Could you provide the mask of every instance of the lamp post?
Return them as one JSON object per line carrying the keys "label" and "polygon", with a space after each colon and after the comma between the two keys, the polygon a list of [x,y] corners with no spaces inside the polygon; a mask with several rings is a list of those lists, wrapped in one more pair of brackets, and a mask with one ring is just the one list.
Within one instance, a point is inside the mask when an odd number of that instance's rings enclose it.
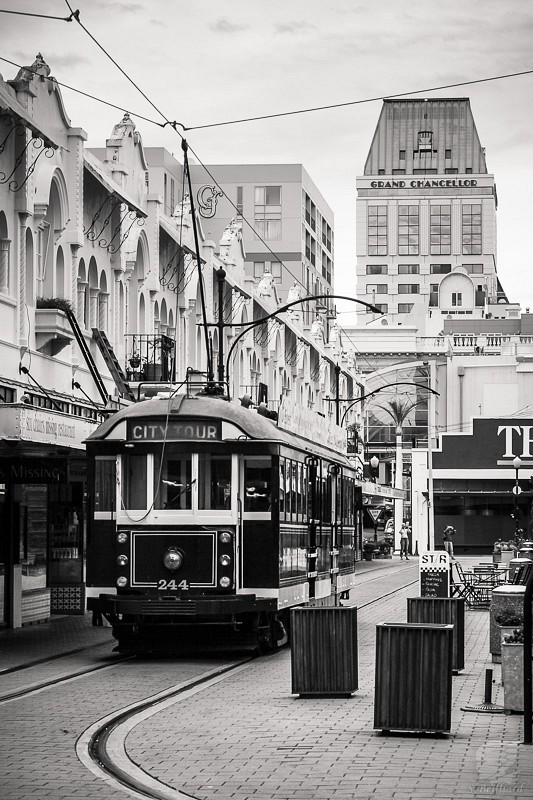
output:
{"label": "lamp post", "polygon": [[519,541],[519,508],[518,499],[521,492],[519,484],[519,470],[522,464],[520,457],[516,456],[513,460],[513,467],[515,470],[515,484],[513,488],[514,498],[514,509],[515,531],[515,542],[518,547]]}
{"label": "lamp post", "polygon": [[[377,476],[378,478],[377,472],[379,468],[379,459],[375,454],[370,460],[370,465],[372,472],[372,476],[375,482],[378,483]],[[377,543],[377,535],[378,519],[377,516],[374,520],[374,542]]]}

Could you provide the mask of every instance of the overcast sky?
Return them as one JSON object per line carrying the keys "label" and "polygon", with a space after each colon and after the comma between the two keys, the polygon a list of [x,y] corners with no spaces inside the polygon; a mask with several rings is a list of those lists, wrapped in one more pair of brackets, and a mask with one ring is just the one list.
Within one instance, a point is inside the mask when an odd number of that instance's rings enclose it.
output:
{"label": "overcast sky", "polygon": [[[422,91],[437,86],[533,69],[533,1],[525,0],[391,0],[197,0],[71,0],[84,25],[168,118],[189,126],[422,90],[411,97],[469,96],[489,172],[495,175],[498,193],[498,274],[509,299],[533,310],[531,235],[533,226],[532,75],[438,91]],[[344,108],[188,132],[187,139],[204,163],[302,163],[335,213],[335,290],[342,295],[355,293],[355,178],[361,176],[382,103],[376,101]],[[57,79],[159,122],[162,118],[127,81],[78,24],[0,14],[0,55],[21,64],[31,64],[40,50]],[[89,146],[102,146],[122,113],[62,89],[64,101],[73,125],[87,130]],[[166,147],[181,160],[180,138],[170,129],[135,120],[145,145]],[[2,7],[66,17],[69,12],[64,0],[6,0]],[[3,78],[13,78],[17,69],[0,61]],[[341,324],[353,323],[353,315],[341,315]]]}

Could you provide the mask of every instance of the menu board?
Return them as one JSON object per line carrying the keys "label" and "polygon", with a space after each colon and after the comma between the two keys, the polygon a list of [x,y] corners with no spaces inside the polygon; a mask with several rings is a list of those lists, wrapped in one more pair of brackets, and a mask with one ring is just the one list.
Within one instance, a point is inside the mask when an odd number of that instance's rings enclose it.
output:
{"label": "menu board", "polygon": [[450,563],[448,553],[441,551],[428,551],[420,556],[419,563],[420,597],[450,597]]}

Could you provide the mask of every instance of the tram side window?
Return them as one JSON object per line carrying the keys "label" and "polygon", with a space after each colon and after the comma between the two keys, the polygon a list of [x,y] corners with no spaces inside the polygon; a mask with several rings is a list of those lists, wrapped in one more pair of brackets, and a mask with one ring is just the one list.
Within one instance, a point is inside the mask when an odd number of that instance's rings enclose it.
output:
{"label": "tram side window", "polygon": [[116,473],[116,462],[115,458],[96,457],[95,462],[95,477],[94,510],[96,512],[115,511]]}
{"label": "tram side window", "polygon": [[284,520],[285,518],[286,507],[285,498],[285,469],[286,467],[284,458],[280,458],[279,473],[279,509],[280,519]]}
{"label": "tram side window", "polygon": [[147,508],[147,457],[143,454],[129,454],[123,457],[123,463],[122,477],[123,491],[122,504],[125,509],[139,510]]}
{"label": "tram side window", "polygon": [[164,454],[163,461],[160,454],[156,454],[154,469],[154,509],[188,510],[192,509],[192,462],[191,455],[180,455],[170,447]]}
{"label": "tram side window", "polygon": [[245,490],[244,503],[244,512],[265,512],[270,511],[271,507],[272,492],[271,481],[271,458],[245,458],[244,463],[244,486]]}
{"label": "tram side window", "polygon": [[198,471],[199,509],[210,510],[216,510],[231,509],[231,457],[200,453]]}

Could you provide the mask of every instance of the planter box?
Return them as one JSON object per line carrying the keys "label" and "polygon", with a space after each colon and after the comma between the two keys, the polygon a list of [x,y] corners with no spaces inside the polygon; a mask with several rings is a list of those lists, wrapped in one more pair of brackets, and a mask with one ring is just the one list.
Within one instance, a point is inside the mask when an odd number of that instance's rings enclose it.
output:
{"label": "planter box", "polygon": [[26,625],[38,622],[45,622],[49,621],[51,612],[51,595],[50,588],[43,588],[26,591],[22,593],[21,618],[22,625]]}
{"label": "planter box", "polygon": [[376,553],[373,551],[371,552],[363,552],[363,559],[367,561],[372,561],[376,557]]}
{"label": "planter box", "polygon": [[505,676],[504,691],[504,710],[506,713],[517,712],[523,712],[524,708],[523,683],[523,644],[502,644],[502,670]]}
{"label": "planter box", "polygon": [[501,647],[504,642],[504,636],[512,634],[513,630],[519,626],[505,626],[499,625],[500,639],[500,655],[494,654],[492,659],[494,663],[502,663],[501,682],[503,686],[504,680],[504,670],[503,663],[501,655]]}
{"label": "planter box", "polygon": [[376,652],[374,718],[374,727],[387,732],[393,730],[440,733],[449,732],[451,724],[453,644],[453,625],[399,624],[388,623],[376,627]]}
{"label": "planter box", "polygon": [[295,608],[291,610],[291,657],[292,693],[304,696],[351,695],[358,687],[357,614],[357,607],[331,606]]}
{"label": "planter box", "polygon": [[490,608],[490,650],[493,662],[498,663],[501,657],[501,638],[499,626],[496,622],[495,617],[505,611],[519,614],[523,612],[523,600],[525,587],[517,585],[504,584],[494,588],[492,592],[492,596]]}
{"label": "planter box", "polygon": [[407,598],[407,623],[453,624],[453,671],[457,672],[464,669],[464,660],[465,602],[463,598],[418,597],[418,598]]}

